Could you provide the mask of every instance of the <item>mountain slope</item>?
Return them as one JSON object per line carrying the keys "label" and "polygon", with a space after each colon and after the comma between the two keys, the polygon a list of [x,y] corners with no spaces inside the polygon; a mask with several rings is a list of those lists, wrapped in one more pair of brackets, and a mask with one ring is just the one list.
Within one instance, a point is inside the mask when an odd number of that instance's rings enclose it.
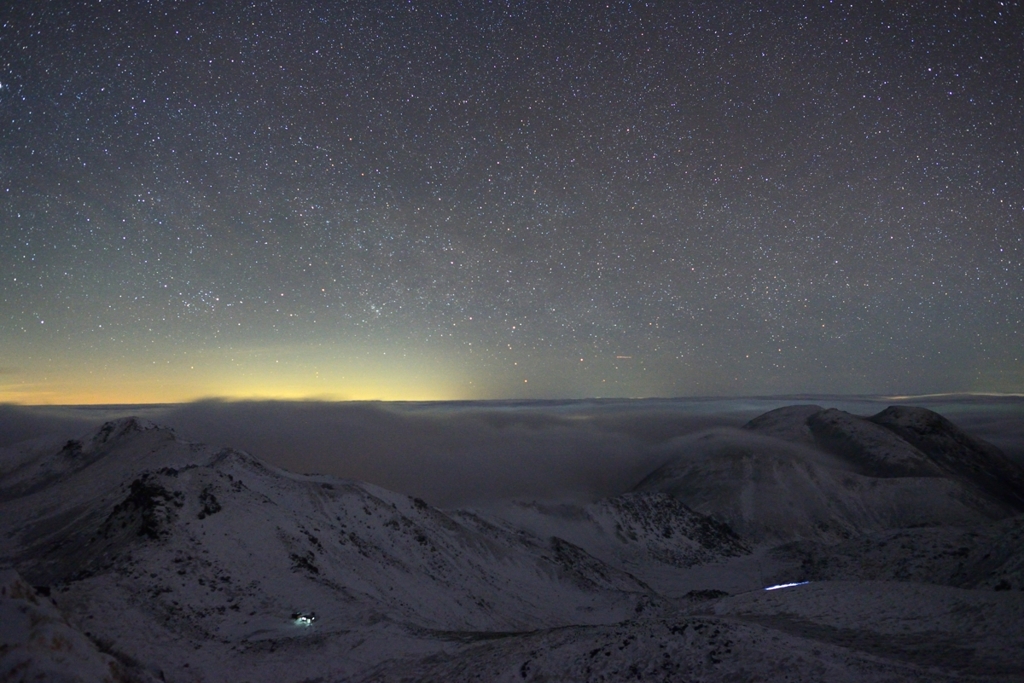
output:
{"label": "mountain slope", "polygon": [[827,582],[771,592],[760,591],[708,601],[696,609],[649,615],[618,625],[565,628],[528,634],[510,634],[458,650],[410,660],[389,662],[373,671],[373,680],[458,682],[467,681],[749,681],[1016,681],[1024,672],[1020,653],[1024,645],[1024,626],[1018,616],[1024,608],[1024,596],[1016,594],[1003,601],[998,594],[932,586],[867,582]]}
{"label": "mountain slope", "polygon": [[[297,475],[273,468],[244,453],[181,442],[171,432],[134,419],[103,426],[73,457],[64,449],[18,471],[13,482],[4,481],[7,497],[0,516],[1,555],[35,586],[51,586],[61,603],[86,619],[81,626],[98,638],[159,657],[152,643],[176,639],[239,648],[277,647],[284,641],[381,624],[438,631],[509,631],[576,623],[618,622],[651,598],[649,588],[627,573],[607,566],[565,540],[540,538],[525,533],[487,534],[418,500],[369,485],[327,477]],[[314,629],[296,629],[295,617],[315,613]]]}
{"label": "mountain slope", "polygon": [[725,522],[743,538],[759,544],[799,538],[838,540],[872,530],[928,525],[974,525],[1006,516],[1005,506],[952,479],[938,476],[871,476],[863,473],[863,468],[840,455],[744,430],[718,428],[673,441],[677,455],[638,484],[637,492],[661,492],[673,496],[695,510]]}
{"label": "mountain slope", "polygon": [[158,680],[135,663],[120,660],[108,653],[101,652],[95,643],[68,623],[65,617],[50,600],[40,595],[13,570],[0,570],[0,680],[46,681],[50,683],[89,683],[95,681],[106,681],[110,683],[154,683]]}
{"label": "mountain slope", "polygon": [[998,504],[1008,514],[1024,512],[1024,468],[1007,457],[995,446],[968,434],[934,411],[913,406],[891,406],[871,417],[860,417],[835,409],[823,409],[814,405],[788,407],[771,411],[747,423],[744,428],[755,433],[775,437],[791,443],[814,446],[838,457],[860,474],[876,477],[927,476],[949,478]]}
{"label": "mountain slope", "polygon": [[910,581],[968,588],[1024,591],[1024,516],[1018,516],[987,525],[971,528],[947,527],[889,530],[861,536],[836,544],[800,542],[780,546],[772,552],[772,556],[785,561],[798,561],[787,570],[772,577],[772,583],[801,580],[849,580]]}
{"label": "mountain slope", "polygon": [[939,468],[950,475],[966,480],[1020,512],[1024,512],[1024,467],[1009,459],[995,446],[968,434],[939,414],[923,408],[904,406],[892,406],[869,418],[872,422],[888,429],[922,452]]}
{"label": "mountain slope", "polygon": [[567,503],[519,502],[489,510],[484,517],[508,530],[523,530],[541,537],[554,536],[564,538],[606,564],[637,577],[662,595],[681,595],[695,588],[693,576],[684,570],[700,565],[719,562],[748,554],[750,550],[726,524],[694,511],[669,495],[656,492],[635,492],[586,504]]}

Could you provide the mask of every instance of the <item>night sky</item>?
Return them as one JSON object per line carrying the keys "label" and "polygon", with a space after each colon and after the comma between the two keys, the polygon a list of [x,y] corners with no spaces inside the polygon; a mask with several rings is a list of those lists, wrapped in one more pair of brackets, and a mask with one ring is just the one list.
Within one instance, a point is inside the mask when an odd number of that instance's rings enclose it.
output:
{"label": "night sky", "polygon": [[166,402],[204,397],[446,399],[838,393],[1024,392],[1024,13],[1020,2],[386,2],[115,2],[3,2],[0,24],[0,401],[29,403]]}

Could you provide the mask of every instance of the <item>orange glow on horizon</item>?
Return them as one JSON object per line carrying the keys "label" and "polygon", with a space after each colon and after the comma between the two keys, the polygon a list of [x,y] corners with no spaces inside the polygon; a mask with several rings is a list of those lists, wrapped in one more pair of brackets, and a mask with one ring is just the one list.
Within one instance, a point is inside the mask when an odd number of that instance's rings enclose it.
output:
{"label": "orange glow on horizon", "polygon": [[25,405],[75,405],[181,403],[213,398],[228,400],[445,400],[475,398],[473,383],[447,360],[400,357],[378,354],[328,353],[324,350],[284,349],[257,349],[246,352],[200,355],[161,363],[93,360],[84,362],[28,368],[0,377],[0,402]]}

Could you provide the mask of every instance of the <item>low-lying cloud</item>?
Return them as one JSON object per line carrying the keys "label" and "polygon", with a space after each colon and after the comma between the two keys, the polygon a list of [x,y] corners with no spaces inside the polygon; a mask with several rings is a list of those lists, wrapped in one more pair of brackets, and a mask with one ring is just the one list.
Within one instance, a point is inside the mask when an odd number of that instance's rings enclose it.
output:
{"label": "low-lying cloud", "polygon": [[[135,414],[172,428],[184,439],[240,449],[286,469],[299,472],[315,472],[360,480],[419,497],[441,506],[471,505],[504,498],[593,498],[625,492],[674,455],[682,436],[715,426],[737,426],[764,411],[805,400],[765,399],[712,400],[418,403],[244,402],[205,401],[170,406],[35,408],[0,405],[0,447],[45,434],[62,439],[80,436],[109,418]],[[1024,402],[1004,403],[928,405],[977,435],[995,442],[1015,458],[1024,452]],[[812,401],[866,415],[879,411],[886,403],[869,400],[817,400]]]}
{"label": "low-lying cloud", "polygon": [[728,421],[722,416],[686,416],[674,411],[613,409],[598,405],[428,404],[364,404],[255,402],[236,403],[200,402],[169,410],[161,420],[193,439],[237,447],[293,471],[324,473],[361,480],[420,497],[438,505],[468,504],[499,498],[597,497],[626,491],[666,458],[661,444],[673,437]]}

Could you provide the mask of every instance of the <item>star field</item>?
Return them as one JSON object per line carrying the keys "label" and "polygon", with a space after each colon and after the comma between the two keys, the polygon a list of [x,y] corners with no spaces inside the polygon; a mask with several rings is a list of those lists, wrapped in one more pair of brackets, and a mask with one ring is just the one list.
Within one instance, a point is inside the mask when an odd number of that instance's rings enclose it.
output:
{"label": "star field", "polygon": [[106,2],[19,3],[0,12],[0,400],[33,403],[176,401],[201,397],[474,398],[842,393],[1017,392],[1024,390],[1024,17],[1020,2],[756,2]]}

